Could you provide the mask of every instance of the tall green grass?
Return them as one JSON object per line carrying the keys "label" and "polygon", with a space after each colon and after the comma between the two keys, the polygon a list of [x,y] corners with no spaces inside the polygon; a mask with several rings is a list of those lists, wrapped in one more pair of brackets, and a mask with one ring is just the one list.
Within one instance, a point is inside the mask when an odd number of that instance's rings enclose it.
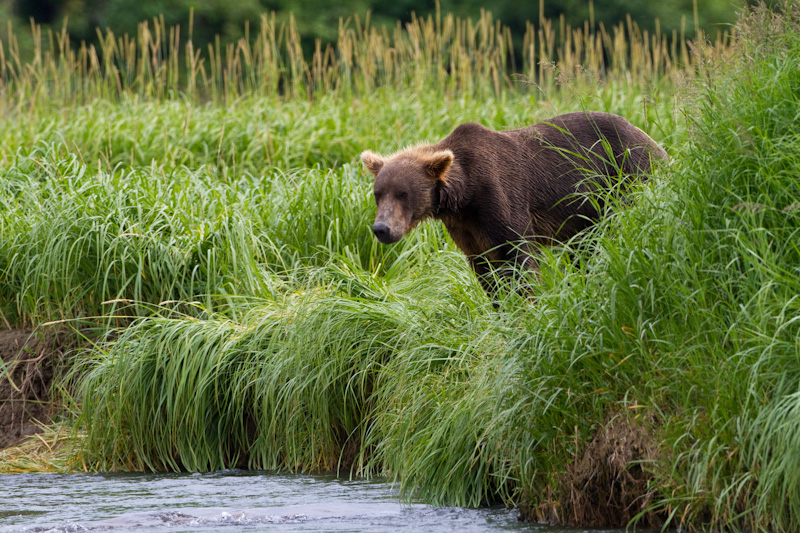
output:
{"label": "tall green grass", "polygon": [[0,294],[4,304],[14,305],[17,316],[24,321],[36,322],[113,314],[120,304],[132,303],[135,307],[170,300],[191,301],[200,296],[255,291],[261,284],[255,262],[261,246],[251,227],[252,223],[233,210],[237,202],[231,191],[201,182],[198,175],[179,171],[166,171],[155,166],[143,170],[104,172],[93,169],[57,146],[51,146],[22,161],[7,175],[0,226],[3,230],[4,282]]}
{"label": "tall green grass", "polygon": [[631,89],[617,81],[591,87],[565,85],[559,94],[546,100],[525,92],[506,92],[496,97],[478,98],[467,94],[452,99],[439,92],[417,93],[407,88],[381,89],[364,96],[323,95],[310,102],[299,100],[277,101],[252,95],[228,107],[187,101],[164,101],[142,98],[124,98],[120,101],[99,100],[90,105],[56,111],[35,107],[30,113],[9,115],[0,134],[0,160],[5,168],[12,168],[20,156],[27,156],[52,144],[60,150],[70,152],[92,168],[99,164],[109,173],[120,166],[137,168],[153,164],[169,168],[185,166],[193,170],[215,169],[223,181],[246,174],[257,177],[275,167],[287,171],[310,167],[334,168],[356,161],[355,155],[365,146],[387,151],[425,139],[435,141],[449,133],[457,122],[476,121],[494,128],[516,127],[582,106],[623,115],[658,139],[681,135],[684,122],[673,84],[644,84]]}
{"label": "tall green grass", "polygon": [[444,238],[441,228],[428,226],[396,248],[379,247],[370,233],[371,199],[368,183],[349,165],[333,171],[316,168],[288,171],[272,170],[271,175],[221,180],[216,171],[156,166],[127,169],[121,166],[110,172],[88,166],[62,146],[52,144],[23,158],[7,172],[0,213],[0,266],[4,274],[0,303],[18,322],[35,324],[47,321],[97,317],[122,318],[134,315],[147,315],[164,302],[200,302],[208,310],[229,306],[240,296],[270,297],[303,284],[309,270],[340,260],[377,274],[393,270],[401,260],[409,265],[417,263],[409,251],[424,248],[433,253]]}
{"label": "tall green grass", "polygon": [[[426,327],[426,318],[439,312],[458,313],[459,305],[443,295],[439,302],[415,300],[421,286],[431,290],[442,280],[431,277],[417,282],[380,280],[357,268],[329,267],[314,274],[316,290],[288,295],[281,301],[250,301],[243,315],[234,319],[224,315],[209,315],[193,320],[172,316],[146,318],[125,329],[118,340],[96,354],[97,359],[83,382],[84,413],[89,432],[84,461],[97,461],[101,468],[135,468],[209,470],[239,465],[252,468],[309,471],[348,469],[368,473],[364,432],[377,405],[373,396],[386,362],[398,356]],[[111,372],[124,382],[109,378]],[[431,306],[437,302],[444,310]]]}
{"label": "tall green grass", "polygon": [[[462,98],[431,110],[431,101],[412,93],[381,90],[368,97],[348,100],[327,96],[310,103],[295,101],[279,103],[251,97],[232,108],[168,101],[101,101],[70,114],[43,112],[10,120],[0,139],[5,161],[0,196],[0,266],[9,278],[0,289],[0,307],[26,324],[90,316],[115,315],[118,308],[125,307],[125,315],[150,313],[150,306],[166,301],[201,301],[211,309],[216,297],[269,295],[276,283],[263,277],[262,271],[297,278],[293,270],[322,265],[337,256],[346,257],[370,272],[391,268],[401,256],[406,263],[415,261],[415,255],[406,252],[423,244],[431,251],[449,245],[440,227],[428,224],[396,247],[379,246],[370,231],[373,208],[369,179],[355,167],[355,155],[365,146],[384,151],[423,138],[434,140],[447,134],[455,122],[473,120],[498,128],[520,125],[537,116],[543,119],[568,104],[552,100],[555,109],[540,110],[536,99],[521,93],[484,101]],[[640,107],[641,98],[621,100],[622,90],[612,85],[591,95],[598,108],[627,115],[657,138],[680,137],[682,127],[673,114],[677,109],[666,88],[649,94],[660,99],[662,106]],[[587,92],[576,89],[572,94],[582,98]]]}
{"label": "tall green grass", "polygon": [[[519,455],[520,470],[529,472],[523,491],[537,499],[541,515],[548,514],[547,480],[535,474],[559,470],[552,460],[568,461],[561,449],[579,456],[589,438],[609,416],[641,419],[657,435],[659,454],[644,465],[652,474],[650,489],[656,492],[651,504],[674,523],[789,531],[798,528],[797,479],[788,463],[794,439],[792,418],[800,340],[798,325],[798,179],[797,119],[800,90],[795,64],[799,50],[796,7],[783,18],[762,10],[743,19],[746,35],[740,40],[740,66],[727,68],[702,88],[690,143],[676,156],[669,178],[637,198],[635,207],[605,223],[595,253],[584,268],[555,270],[555,285],[543,293],[540,312],[515,312],[527,332],[517,354],[525,361],[511,428],[524,427],[530,442],[551,442],[540,452],[528,449]],[[560,510],[567,521],[574,510],[568,505]],[[562,495],[561,504],[575,501]]]}

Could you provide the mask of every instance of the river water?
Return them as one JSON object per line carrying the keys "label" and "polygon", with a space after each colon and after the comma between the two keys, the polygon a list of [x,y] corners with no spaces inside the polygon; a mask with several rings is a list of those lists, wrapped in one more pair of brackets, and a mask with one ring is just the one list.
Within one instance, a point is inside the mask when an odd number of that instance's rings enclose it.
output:
{"label": "river water", "polygon": [[518,523],[516,512],[500,508],[474,509],[434,507],[417,502],[402,503],[393,485],[380,481],[351,481],[324,476],[280,475],[248,471],[231,470],[205,474],[40,474],[0,475],[0,532],[33,531],[40,532],[105,531],[122,532],[133,531],[149,533],[203,531],[318,531],[378,532],[395,530],[441,532],[521,531],[551,533],[564,530],[543,525]]}

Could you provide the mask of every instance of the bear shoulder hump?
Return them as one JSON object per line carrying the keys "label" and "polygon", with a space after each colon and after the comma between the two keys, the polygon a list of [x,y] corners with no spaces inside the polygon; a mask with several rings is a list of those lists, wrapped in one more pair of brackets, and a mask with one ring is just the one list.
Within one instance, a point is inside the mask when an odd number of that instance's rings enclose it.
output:
{"label": "bear shoulder hump", "polygon": [[468,122],[457,126],[447,138],[442,141],[442,144],[446,145],[452,149],[464,148],[469,149],[473,149],[486,143],[496,132],[474,122]]}
{"label": "bear shoulder hump", "polygon": [[459,138],[465,137],[468,138],[476,136],[486,135],[487,133],[491,133],[493,131],[475,122],[467,122],[456,127],[450,135],[450,137]]}

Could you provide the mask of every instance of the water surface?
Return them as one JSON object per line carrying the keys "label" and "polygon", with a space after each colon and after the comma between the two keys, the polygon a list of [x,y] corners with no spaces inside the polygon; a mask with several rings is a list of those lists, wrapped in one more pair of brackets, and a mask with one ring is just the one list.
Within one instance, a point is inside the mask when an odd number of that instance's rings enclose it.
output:
{"label": "water surface", "polygon": [[550,533],[562,530],[543,525],[518,523],[516,512],[500,508],[483,509],[439,508],[418,503],[402,503],[391,484],[380,481],[351,481],[324,476],[279,475],[257,472],[232,470],[205,474],[38,474],[0,475],[0,532],[23,531],[48,531],[59,532],[82,531],[145,531],[149,533],[195,531],[314,531],[378,532],[396,530],[442,532],[524,531]]}

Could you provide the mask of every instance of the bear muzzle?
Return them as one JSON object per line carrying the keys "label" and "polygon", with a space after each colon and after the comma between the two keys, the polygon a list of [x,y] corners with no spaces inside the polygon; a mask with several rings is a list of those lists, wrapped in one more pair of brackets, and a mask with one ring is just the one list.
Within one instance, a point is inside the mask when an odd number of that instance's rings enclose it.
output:
{"label": "bear muzzle", "polygon": [[401,234],[396,237],[392,235],[391,229],[386,223],[382,222],[376,222],[373,227],[373,232],[379,241],[384,244],[390,244],[399,241]]}

